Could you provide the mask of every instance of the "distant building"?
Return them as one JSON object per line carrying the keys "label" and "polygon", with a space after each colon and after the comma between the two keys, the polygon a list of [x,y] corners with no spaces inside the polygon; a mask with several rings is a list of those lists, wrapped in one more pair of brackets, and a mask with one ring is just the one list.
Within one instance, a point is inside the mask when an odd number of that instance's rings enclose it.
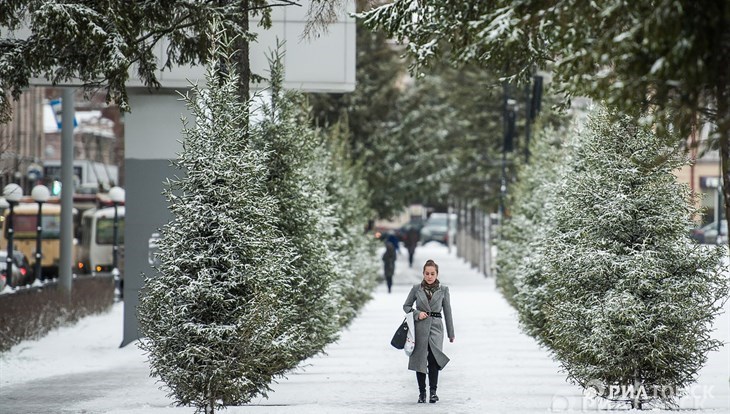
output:
{"label": "distant building", "polygon": [[716,221],[718,213],[724,219],[724,204],[721,191],[721,162],[720,155],[718,150],[707,149],[710,134],[713,128],[712,124],[706,124],[692,135],[688,140],[690,158],[694,161],[675,173],[679,181],[688,185],[693,193],[700,196],[697,207],[702,208],[701,215],[696,220],[701,224],[710,223]]}
{"label": "distant building", "polygon": [[[12,122],[0,125],[0,188],[12,182],[22,186],[24,194],[29,194],[35,184],[44,184],[53,189],[55,181],[60,180],[61,138],[59,106],[55,105],[61,94],[60,88],[40,87],[29,87],[13,105]],[[119,183],[121,175],[119,169],[123,168],[124,154],[122,118],[116,106],[110,106],[105,103],[103,93],[84,100],[80,89],[75,103],[74,160],[74,174],[77,178],[76,183],[79,187],[93,185],[103,190]]]}
{"label": "distant building", "polygon": [[41,178],[42,170],[41,166],[44,154],[45,142],[45,136],[43,126],[43,110],[44,88],[33,88],[26,90],[12,106],[12,120],[5,124],[0,124],[0,188],[10,183],[20,184],[26,194]]}

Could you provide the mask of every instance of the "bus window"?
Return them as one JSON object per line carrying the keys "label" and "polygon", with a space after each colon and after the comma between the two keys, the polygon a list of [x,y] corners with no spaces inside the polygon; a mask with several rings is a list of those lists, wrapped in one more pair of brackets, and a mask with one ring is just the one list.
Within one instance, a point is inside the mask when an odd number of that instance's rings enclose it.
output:
{"label": "bus window", "polygon": [[92,216],[84,216],[82,222],[81,242],[82,246],[89,247],[91,240],[91,235],[90,231],[92,224]]}
{"label": "bus window", "polygon": [[60,238],[60,216],[55,215],[53,216],[47,216],[43,215],[42,218],[42,239],[56,239]]}
{"label": "bus window", "polygon": [[[17,215],[17,214],[13,216],[13,221],[14,237],[17,239],[32,239],[36,237],[37,230],[36,227],[36,215]],[[6,230],[6,239],[7,237],[7,228]]]}
{"label": "bus window", "polygon": [[[96,243],[99,244],[113,244],[113,224],[114,220],[111,218],[101,218],[97,220]],[[117,241],[118,246],[124,244],[124,218],[120,217],[118,220]]]}
{"label": "bus window", "polygon": [[[37,230],[36,226],[37,220],[37,215],[15,215],[13,218],[14,237],[18,239],[35,239],[37,236]],[[60,216],[54,215],[43,215],[41,219],[43,227],[41,235],[42,239],[58,239],[60,236]],[[7,237],[7,228],[6,230],[6,239]]]}

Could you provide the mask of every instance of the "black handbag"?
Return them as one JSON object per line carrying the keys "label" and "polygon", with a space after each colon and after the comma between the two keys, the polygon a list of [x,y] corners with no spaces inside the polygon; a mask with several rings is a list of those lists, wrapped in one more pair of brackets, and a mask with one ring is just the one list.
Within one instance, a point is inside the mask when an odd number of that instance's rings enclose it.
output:
{"label": "black handbag", "polygon": [[401,325],[397,329],[391,341],[391,345],[397,349],[403,349],[405,345],[407,338],[409,328],[407,323],[405,319],[404,319]]}

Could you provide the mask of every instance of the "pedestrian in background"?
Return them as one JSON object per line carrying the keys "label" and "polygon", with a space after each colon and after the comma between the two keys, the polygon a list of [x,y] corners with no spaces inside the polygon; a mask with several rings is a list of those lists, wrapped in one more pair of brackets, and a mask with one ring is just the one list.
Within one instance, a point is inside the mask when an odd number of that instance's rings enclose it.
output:
{"label": "pedestrian in background", "polygon": [[396,255],[399,249],[397,236],[390,234],[384,235],[385,251],[382,256],[382,259],[384,263],[384,276],[389,294],[391,291],[396,259]]}
{"label": "pedestrian in background", "polygon": [[416,248],[420,239],[420,231],[415,225],[410,225],[407,229],[404,235],[404,243],[408,251],[409,267],[412,267]]}
{"label": "pedestrian in background", "polygon": [[437,392],[439,371],[445,367],[450,359],[443,353],[444,325],[445,321],[449,341],[453,343],[455,338],[451,308],[449,290],[447,286],[441,285],[438,279],[438,265],[432,260],[427,260],[423,268],[423,279],[421,283],[413,285],[403,306],[405,313],[414,312],[415,330],[415,347],[409,359],[408,369],[416,372],[419,394],[418,403],[426,403],[426,377],[428,373],[429,389],[430,393],[429,402],[436,403],[439,399]]}

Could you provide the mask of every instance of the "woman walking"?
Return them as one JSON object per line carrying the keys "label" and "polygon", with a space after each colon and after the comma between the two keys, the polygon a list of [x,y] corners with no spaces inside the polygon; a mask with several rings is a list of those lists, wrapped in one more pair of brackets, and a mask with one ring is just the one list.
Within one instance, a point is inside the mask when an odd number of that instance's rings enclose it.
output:
{"label": "woman walking", "polygon": [[423,279],[421,283],[413,286],[403,306],[405,313],[414,312],[415,334],[415,347],[409,359],[408,369],[416,371],[419,393],[418,403],[426,403],[426,374],[428,374],[430,396],[429,403],[436,403],[439,399],[436,393],[438,385],[439,370],[443,369],[450,360],[442,351],[444,335],[443,321],[445,321],[448,337],[451,343],[455,339],[448,287],[441,285],[438,279],[438,265],[432,260],[428,260],[423,267]]}

